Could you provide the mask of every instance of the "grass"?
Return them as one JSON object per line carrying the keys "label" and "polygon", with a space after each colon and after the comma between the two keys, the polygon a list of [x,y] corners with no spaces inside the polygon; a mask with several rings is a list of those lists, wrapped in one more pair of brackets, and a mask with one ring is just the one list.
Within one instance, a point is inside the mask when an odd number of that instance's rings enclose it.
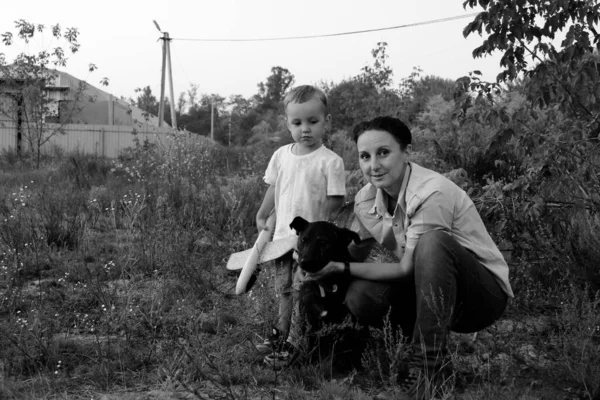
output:
{"label": "grass", "polygon": [[[407,345],[389,329],[372,330],[361,370],[339,375],[328,363],[305,365],[279,372],[264,368],[254,346],[277,318],[272,269],[266,265],[250,295],[233,296],[236,278],[224,269],[228,254],[248,248],[255,237],[254,216],[265,190],[260,175],[250,171],[263,171],[262,161],[243,152],[213,152],[206,142],[188,145],[178,147],[134,149],[128,159],[115,162],[75,154],[50,162],[42,169],[14,168],[0,173],[0,375],[0,399],[30,399],[224,398],[229,399],[369,399],[383,388],[394,389],[394,374]],[[514,288],[524,300],[511,303],[504,319],[478,335],[451,335],[451,350],[456,371],[451,380],[459,386],[441,385],[437,398],[478,399],[579,398],[590,399],[600,385],[600,303],[591,290],[567,274],[558,293],[554,287],[552,308],[546,299],[552,289],[539,282],[540,265],[532,268],[523,256],[511,265],[524,285]],[[565,266],[573,260],[555,259],[554,264]],[[597,236],[584,236],[579,225],[580,242]]]}

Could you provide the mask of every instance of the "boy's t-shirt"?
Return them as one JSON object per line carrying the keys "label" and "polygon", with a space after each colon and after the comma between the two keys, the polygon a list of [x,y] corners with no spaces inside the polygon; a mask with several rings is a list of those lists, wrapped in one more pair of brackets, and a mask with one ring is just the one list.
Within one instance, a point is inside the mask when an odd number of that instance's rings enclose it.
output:
{"label": "boy's t-shirt", "polygon": [[324,220],[329,217],[326,213],[326,204],[327,196],[345,196],[345,172],[342,158],[324,146],[306,155],[296,155],[291,152],[293,144],[280,147],[272,156],[265,173],[264,181],[275,188],[276,225],[273,239],[279,239],[296,233],[288,226],[296,216],[300,216],[310,222]]}

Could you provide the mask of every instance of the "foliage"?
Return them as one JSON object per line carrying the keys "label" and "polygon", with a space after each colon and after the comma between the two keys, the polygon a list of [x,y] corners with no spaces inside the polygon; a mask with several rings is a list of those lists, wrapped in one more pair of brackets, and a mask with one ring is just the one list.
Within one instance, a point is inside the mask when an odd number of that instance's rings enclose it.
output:
{"label": "foliage", "polygon": [[149,114],[158,116],[159,107],[159,103],[156,97],[152,93],[150,86],[147,86],[141,89],[136,89],[136,92],[141,92],[138,96],[136,101],[133,102],[133,104],[143,110]]}
{"label": "foliage", "polygon": [[373,59],[373,66],[366,66],[362,68],[362,73],[359,77],[367,84],[374,87],[380,91],[390,87],[392,82],[393,71],[387,64],[388,55],[386,54],[387,48],[387,42],[378,42],[376,47],[371,52]]}
{"label": "foliage", "polygon": [[558,314],[557,322],[558,330],[550,339],[558,349],[563,368],[558,372],[570,375],[582,385],[584,393],[587,398],[594,398],[594,392],[600,393],[600,347],[596,344],[600,338],[600,295],[590,297],[587,289],[582,291],[571,286],[568,295],[568,300],[564,302]]}
{"label": "foliage", "polygon": [[[568,1],[557,0],[547,1],[513,1],[468,0],[463,3],[464,7],[475,8],[478,4],[484,11],[480,13],[463,29],[464,37],[476,32],[481,35],[484,30],[489,35],[482,44],[473,51],[473,57],[480,57],[498,50],[504,53],[499,64],[505,69],[497,77],[498,82],[516,79],[521,71],[541,81],[545,81],[548,74],[547,65],[560,64],[567,69],[571,68],[571,61],[584,57],[588,54],[592,54],[594,49],[600,50],[600,36],[595,28],[599,21],[600,4],[586,0]],[[557,50],[550,41],[566,28],[566,38],[561,43],[561,49]],[[530,68],[526,56],[530,56],[536,61],[547,61]]]}
{"label": "foliage", "polygon": [[285,93],[291,88],[294,82],[294,77],[288,69],[279,66],[271,67],[271,75],[267,79],[265,83],[259,83],[258,86],[259,90],[257,95],[255,96],[259,109],[265,110],[279,110],[281,107]]}
{"label": "foliage", "polygon": [[431,97],[439,95],[443,100],[448,101],[453,99],[455,91],[456,83],[451,80],[429,75],[421,76],[422,69],[415,67],[409,76],[402,79],[399,88],[399,95],[402,101],[400,114],[402,119],[408,123],[414,123],[419,114],[424,111],[427,103]]}
{"label": "foliage", "polygon": [[[495,224],[494,232],[500,237],[510,241],[518,254],[526,255],[532,266],[525,272],[517,270],[513,275],[520,280],[525,276],[534,279],[520,282],[523,286],[539,285],[540,290],[555,290],[557,286],[563,287],[573,280],[593,285],[598,268],[585,261],[580,255],[586,254],[595,227],[581,225],[582,218],[593,220],[600,210],[599,153],[600,79],[598,72],[598,53],[600,38],[595,28],[600,16],[599,4],[585,1],[557,1],[507,2],[465,1],[465,7],[481,6],[483,10],[464,28],[464,35],[486,32],[487,38],[472,54],[477,57],[498,51],[503,54],[500,64],[503,69],[495,83],[481,82],[478,70],[460,79],[457,94],[460,99],[455,116],[462,129],[467,125],[486,123],[494,130],[472,171],[487,181],[480,194],[482,209],[487,218]],[[553,242],[558,237],[572,238],[571,243]],[[562,31],[565,36],[558,47],[555,40]]]}
{"label": "foliage", "polygon": [[[58,74],[54,68],[65,67],[67,63],[67,52],[74,54],[79,50],[78,33],[76,28],[62,28],[57,24],[49,28],[53,38],[64,43],[50,50],[44,49],[34,54],[19,53],[9,65],[4,53],[0,53],[0,99],[8,106],[0,109],[2,119],[11,121],[17,126],[17,149],[20,153],[23,140],[27,140],[30,151],[35,158],[38,169],[41,158],[41,147],[54,136],[63,133],[62,127],[67,119],[58,115],[65,112],[55,97]],[[11,31],[1,34],[3,46],[12,46],[18,40],[28,44],[37,36],[41,35],[48,29],[42,24],[35,25],[24,20],[15,21],[16,37]],[[79,102],[83,97],[87,85],[82,81],[77,88],[72,88],[70,107],[66,115],[71,116],[78,112]],[[94,64],[89,64],[89,72],[93,71],[97,68]],[[103,78],[100,84],[107,85],[109,79]],[[58,125],[51,125],[52,118],[57,119]]]}
{"label": "foliage", "polygon": [[[328,96],[329,106],[332,117],[332,132],[343,131],[349,132],[357,122],[384,114],[398,116],[410,123],[414,122],[416,115],[421,112],[430,96],[441,94],[447,100],[451,99],[454,83],[444,79],[430,76],[420,77],[421,69],[416,69],[408,78],[403,78],[398,89],[392,86],[393,72],[387,63],[387,42],[378,42],[371,52],[372,62],[364,66],[357,75],[337,83],[322,82],[321,86]],[[282,103],[285,93],[293,86],[294,76],[289,70],[280,66],[271,68],[271,73],[264,81],[258,84],[258,93],[248,98],[238,95],[233,95],[226,101],[215,94],[209,95],[198,93],[198,86],[193,84],[187,92],[180,95],[180,103],[187,105],[187,112],[180,111],[178,117],[179,125],[192,132],[207,136],[210,131],[211,118],[210,107],[211,99],[217,99],[214,115],[215,140],[222,144],[230,146],[275,142],[281,145],[289,141],[289,135],[282,119]]]}

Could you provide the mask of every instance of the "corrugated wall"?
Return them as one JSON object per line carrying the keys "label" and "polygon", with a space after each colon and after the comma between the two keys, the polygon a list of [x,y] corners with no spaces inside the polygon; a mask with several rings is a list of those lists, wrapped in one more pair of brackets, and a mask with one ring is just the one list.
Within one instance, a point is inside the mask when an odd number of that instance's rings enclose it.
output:
{"label": "corrugated wall", "polygon": [[[138,127],[128,126],[79,124],[46,124],[47,135],[56,130],[64,133],[58,133],[42,146],[42,152],[53,154],[55,146],[66,152],[77,151],[86,154],[92,154],[115,159],[125,148],[134,146],[136,138],[141,143],[147,140],[151,143],[169,136],[170,128],[159,128],[147,125],[142,125]],[[0,122],[0,152],[7,150],[14,150],[16,146],[16,123],[12,122]],[[29,144],[25,137],[22,144],[24,151],[28,151]]]}
{"label": "corrugated wall", "polygon": [[4,150],[13,151],[16,149],[17,141],[16,132],[17,134],[16,123],[12,121],[0,121],[0,155]]}

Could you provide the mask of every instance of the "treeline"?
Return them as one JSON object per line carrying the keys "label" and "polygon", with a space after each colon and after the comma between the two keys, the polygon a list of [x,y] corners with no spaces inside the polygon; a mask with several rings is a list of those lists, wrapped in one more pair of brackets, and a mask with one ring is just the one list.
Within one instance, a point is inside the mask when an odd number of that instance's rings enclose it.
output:
{"label": "treeline", "polygon": [[[282,112],[281,105],[285,93],[297,83],[291,71],[280,66],[275,66],[268,77],[257,85],[257,93],[249,98],[238,95],[232,95],[227,99],[217,94],[200,94],[198,85],[192,84],[188,90],[180,94],[176,104],[177,122],[179,127],[201,135],[209,136],[211,131],[211,106],[214,106],[214,140],[222,144],[234,146],[252,144],[267,138],[285,141],[287,131],[281,118]],[[355,76],[339,82],[321,82],[317,84],[328,94],[333,118],[332,133],[349,129],[358,121],[378,115],[387,114],[398,116],[412,123],[424,109],[429,98],[438,94],[449,101],[452,97],[456,82],[452,80],[431,76],[421,76],[422,71],[416,67],[410,76],[403,79],[395,88],[392,84],[393,70],[387,65],[386,42],[380,42],[372,52],[372,65],[366,66]],[[130,99],[132,103],[152,114],[157,115],[159,106],[158,100],[148,86],[138,91],[137,99]],[[165,119],[169,124],[171,120],[169,107],[165,107]]]}

